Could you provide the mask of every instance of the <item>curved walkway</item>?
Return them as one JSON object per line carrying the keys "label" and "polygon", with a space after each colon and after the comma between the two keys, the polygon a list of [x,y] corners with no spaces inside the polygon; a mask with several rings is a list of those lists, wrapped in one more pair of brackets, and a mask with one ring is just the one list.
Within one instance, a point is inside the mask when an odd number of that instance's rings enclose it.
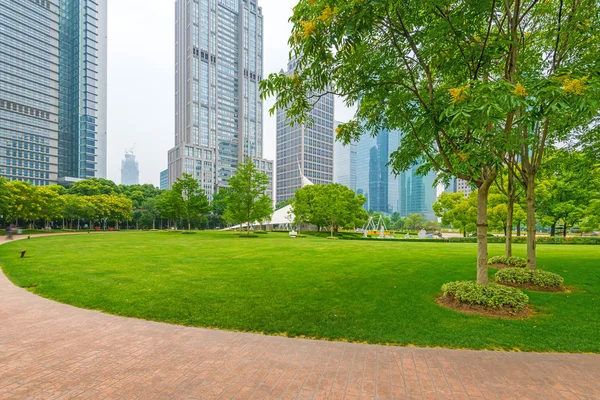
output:
{"label": "curved walkway", "polygon": [[41,298],[13,285],[0,272],[0,399],[59,398],[138,399],[209,399],[254,398],[291,399],[571,399],[600,399],[600,355],[588,355],[518,353],[393,347],[295,339],[185,327],[119,317],[73,307]]}

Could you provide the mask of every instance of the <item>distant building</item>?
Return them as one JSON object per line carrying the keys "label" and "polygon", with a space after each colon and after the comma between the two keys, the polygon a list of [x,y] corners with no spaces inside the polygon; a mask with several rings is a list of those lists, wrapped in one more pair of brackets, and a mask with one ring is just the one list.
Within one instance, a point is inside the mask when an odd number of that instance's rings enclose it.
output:
{"label": "distant building", "polygon": [[169,184],[168,180],[169,176],[168,173],[168,169],[161,171],[160,176],[160,190],[168,190],[169,188]]}
{"label": "distant building", "polygon": [[[313,121],[311,125],[297,125],[292,126],[286,115],[286,110],[277,110],[277,143],[276,184],[277,188],[276,203],[280,203],[291,199],[302,186],[302,176],[306,177],[315,184],[328,184],[333,182],[334,124],[334,94],[325,94],[314,107],[309,114]],[[293,75],[297,64],[293,59],[288,64],[286,75]]]}
{"label": "distant building", "polygon": [[403,217],[414,213],[418,213],[432,220],[436,218],[432,208],[437,196],[437,188],[433,186],[435,174],[431,173],[426,176],[418,176],[416,172],[418,165],[396,176],[393,172],[392,167],[388,165],[392,154],[400,145],[401,134],[397,131],[382,130],[374,137],[370,135],[364,135],[356,145],[356,192],[365,196],[367,200],[364,207],[368,210],[388,214],[399,212]]}
{"label": "distant building", "polygon": [[466,181],[462,179],[458,178],[453,178],[450,183],[445,189],[446,192],[455,193],[459,192],[463,192],[464,196],[467,197],[470,195],[473,190],[473,186]]}
{"label": "distant building", "polygon": [[263,20],[262,9],[255,0],[175,0],[175,146],[168,152],[169,186],[185,173],[195,176],[210,199],[221,188],[228,186],[228,180],[236,172],[238,165],[248,159],[252,159],[256,167],[273,179],[273,162],[263,159],[263,102],[260,96],[259,84],[263,77]]}
{"label": "distant building", "polygon": [[[341,142],[335,141],[334,144],[334,174],[333,181],[346,186],[356,191],[357,179],[357,166],[356,162],[357,152],[357,147],[356,143],[351,143],[345,146]],[[334,127],[336,128],[341,123],[336,120]]]}
{"label": "distant building", "polygon": [[139,166],[135,156],[132,152],[125,153],[125,157],[122,161],[121,166],[121,184],[126,185],[135,185],[139,184]]}
{"label": "distant building", "polygon": [[434,184],[436,176],[433,172],[423,176],[417,174],[418,166],[414,166],[408,170],[403,172],[398,176],[399,184],[399,213],[404,217],[413,214],[421,214],[429,220],[435,220],[436,216],[432,208],[437,198],[437,188]]}

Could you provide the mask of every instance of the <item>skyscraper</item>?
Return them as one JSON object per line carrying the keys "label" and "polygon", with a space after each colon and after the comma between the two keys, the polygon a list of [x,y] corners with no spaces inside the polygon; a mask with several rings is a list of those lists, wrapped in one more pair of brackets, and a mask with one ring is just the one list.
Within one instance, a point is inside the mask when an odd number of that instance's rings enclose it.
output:
{"label": "skyscraper", "polygon": [[26,181],[36,185],[47,185],[57,182],[58,174],[59,88],[59,8],[56,1],[45,1],[41,2],[0,0],[0,174],[10,180]]}
{"label": "skyscraper", "polygon": [[121,163],[121,184],[126,185],[135,185],[139,184],[139,165],[137,161],[135,156],[131,150],[125,153],[124,158]]}
{"label": "skyscraper", "polygon": [[263,104],[259,94],[259,84],[263,74],[263,20],[262,11],[255,0],[177,0],[175,18],[175,147],[168,152],[169,172],[169,186],[185,172],[194,176],[208,195],[212,196],[219,188],[228,186],[228,179],[234,174],[239,163],[251,158],[256,167],[272,179],[273,162],[263,159]]}
{"label": "skyscraper", "polygon": [[[291,199],[297,190],[302,187],[301,176],[303,175],[315,184],[327,184],[333,182],[333,163],[334,127],[334,94],[325,94],[314,106],[309,115],[313,122],[309,125],[297,125],[292,126],[286,115],[286,110],[281,109],[277,110],[277,190],[276,203],[280,203]],[[286,75],[293,75],[297,64],[293,59],[288,64]]]}
{"label": "skyscraper", "polygon": [[[335,141],[334,144],[334,174],[333,181],[346,186],[356,191],[357,179],[357,167],[356,163],[357,151],[357,147],[356,143],[351,143],[347,145],[343,145],[341,142]],[[341,123],[336,121],[335,128]]]}
{"label": "skyscraper", "polygon": [[356,192],[366,197],[365,209],[387,214],[398,212],[404,217],[414,213],[418,213],[431,220],[436,219],[432,207],[437,197],[437,188],[433,186],[435,179],[435,174],[431,173],[425,176],[420,176],[416,173],[419,166],[414,166],[410,169],[401,173],[397,177],[393,172],[392,167],[388,165],[392,154],[400,145],[401,135],[398,131],[381,130],[375,137],[368,135],[363,136],[356,145]]}
{"label": "skyscraper", "polygon": [[59,106],[59,180],[67,182],[73,179],[106,178],[106,143],[107,53],[106,49],[107,41],[107,0],[59,0],[60,7],[59,34],[59,81],[60,85]]}
{"label": "skyscraper", "polygon": [[365,205],[365,209],[388,214],[398,211],[399,203],[398,181],[388,165],[391,153],[396,150],[399,144],[400,135],[397,131],[382,130],[374,137],[370,135],[366,135],[359,140],[356,146],[356,160],[357,166],[356,193],[364,195],[367,199]]}
{"label": "skyscraper", "polygon": [[11,180],[27,181],[36,185],[46,185],[59,182],[67,184],[77,179],[106,176],[106,0],[41,0],[37,1],[15,0],[0,0],[0,19],[1,23],[0,54],[0,174]]}
{"label": "skyscraper", "polygon": [[435,220],[436,217],[432,207],[437,198],[437,188],[434,184],[436,176],[433,171],[424,176],[417,174],[418,164],[407,170],[402,172],[399,176],[399,193],[400,197],[399,206],[399,213],[404,217],[413,214],[421,214],[429,220]]}

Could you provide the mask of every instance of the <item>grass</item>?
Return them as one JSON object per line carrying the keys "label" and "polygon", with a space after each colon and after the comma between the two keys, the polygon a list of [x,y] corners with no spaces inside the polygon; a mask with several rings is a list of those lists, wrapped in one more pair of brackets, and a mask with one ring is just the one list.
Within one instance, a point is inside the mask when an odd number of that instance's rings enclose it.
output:
{"label": "grass", "polygon": [[[179,324],[272,334],[374,343],[461,348],[600,353],[600,311],[600,246],[539,246],[539,267],[563,276],[572,293],[543,293],[526,291],[538,315],[526,320],[504,320],[464,314],[441,307],[434,302],[442,284],[450,281],[475,279],[475,244],[431,243],[398,243],[367,241],[334,241],[318,238],[291,239],[285,234],[272,233],[253,240],[243,240],[230,233],[203,232],[196,235],[174,235],[163,232],[130,233],[122,232],[100,235],[78,235],[38,238],[0,245],[0,261],[7,276],[16,284],[41,296],[80,307],[99,310],[118,315]],[[503,253],[503,245],[490,245],[490,256]],[[524,256],[525,246],[516,244],[515,255]],[[21,249],[28,249],[26,259],[17,258]]]}

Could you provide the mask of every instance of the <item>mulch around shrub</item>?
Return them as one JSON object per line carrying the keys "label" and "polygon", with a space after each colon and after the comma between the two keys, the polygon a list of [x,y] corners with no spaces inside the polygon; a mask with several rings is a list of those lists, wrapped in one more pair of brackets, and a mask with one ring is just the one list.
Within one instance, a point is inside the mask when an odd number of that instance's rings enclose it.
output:
{"label": "mulch around shrub", "polygon": [[436,298],[436,302],[441,306],[465,313],[472,314],[494,318],[517,319],[525,319],[535,315],[534,311],[528,306],[516,312],[511,308],[506,307],[500,308],[491,308],[480,305],[473,305],[460,302],[453,297],[440,295]]}
{"label": "mulch around shrub", "polygon": [[534,291],[547,292],[568,292],[569,290],[563,286],[557,287],[540,286],[529,283],[520,284],[514,283],[508,283],[496,281],[495,283],[500,284],[506,286],[522,289]]}

